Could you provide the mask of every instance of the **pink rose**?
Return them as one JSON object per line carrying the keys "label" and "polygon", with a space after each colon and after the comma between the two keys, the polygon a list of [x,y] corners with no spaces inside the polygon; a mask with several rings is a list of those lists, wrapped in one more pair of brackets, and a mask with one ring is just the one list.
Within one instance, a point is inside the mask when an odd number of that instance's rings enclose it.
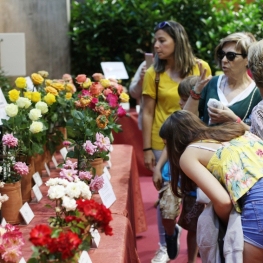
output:
{"label": "pink rose", "polygon": [[81,84],[86,81],[86,77],[87,78],[85,74],[80,74],[75,78],[77,83]]}
{"label": "pink rose", "polygon": [[124,110],[122,106],[119,106],[117,112],[118,117],[120,117],[120,118],[126,115],[126,111]]}
{"label": "pink rose", "polygon": [[89,108],[94,109],[97,103],[99,102],[98,98],[94,97],[93,97],[89,105]]}
{"label": "pink rose", "polygon": [[17,172],[19,175],[24,176],[22,175],[27,175],[29,173],[29,169],[27,165],[25,164],[27,163],[21,162],[16,162],[13,168],[14,168],[15,172]]}
{"label": "pink rose", "polygon": [[89,154],[92,155],[96,152],[97,146],[93,145],[91,141],[89,140],[87,140],[83,145],[84,150]]}
{"label": "pink rose", "polygon": [[112,93],[112,90],[108,88],[106,89],[104,89],[103,94],[106,96],[111,93]]}
{"label": "pink rose", "polygon": [[72,83],[73,82],[72,77],[71,75],[66,73],[66,75],[65,73],[62,77],[62,80]]}
{"label": "pink rose", "polygon": [[11,134],[6,134],[4,135],[3,135],[2,139],[3,145],[5,145],[9,147],[9,148],[12,147],[16,147],[18,144],[18,139],[16,138]]}
{"label": "pink rose", "polygon": [[92,76],[95,81],[101,81],[99,80],[104,78],[104,76],[100,73],[94,73]]}
{"label": "pink rose", "polygon": [[109,103],[110,107],[113,107],[114,108],[118,106],[118,96],[112,93],[108,94],[108,95],[106,99]]}

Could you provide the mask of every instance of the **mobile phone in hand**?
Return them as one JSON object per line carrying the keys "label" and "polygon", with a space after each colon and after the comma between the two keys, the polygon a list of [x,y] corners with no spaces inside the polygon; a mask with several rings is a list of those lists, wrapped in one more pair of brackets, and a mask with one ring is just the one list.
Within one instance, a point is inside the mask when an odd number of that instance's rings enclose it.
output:
{"label": "mobile phone in hand", "polygon": [[153,63],[153,53],[145,53],[146,68],[147,70]]}

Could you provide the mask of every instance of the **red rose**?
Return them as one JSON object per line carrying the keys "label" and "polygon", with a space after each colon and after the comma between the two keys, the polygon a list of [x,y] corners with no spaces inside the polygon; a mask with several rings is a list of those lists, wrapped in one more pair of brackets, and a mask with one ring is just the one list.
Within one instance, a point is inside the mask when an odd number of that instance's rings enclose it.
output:
{"label": "red rose", "polygon": [[51,237],[51,229],[49,226],[45,225],[36,225],[31,231],[29,240],[36,246],[43,246],[47,244],[50,241]]}

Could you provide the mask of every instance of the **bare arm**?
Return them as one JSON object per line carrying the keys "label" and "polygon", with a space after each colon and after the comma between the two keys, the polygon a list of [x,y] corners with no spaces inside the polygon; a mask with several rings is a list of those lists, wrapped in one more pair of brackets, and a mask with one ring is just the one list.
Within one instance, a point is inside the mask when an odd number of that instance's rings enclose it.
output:
{"label": "bare arm", "polygon": [[168,159],[167,155],[167,151],[166,146],[163,150],[159,160],[156,165],[155,170],[154,168],[153,178],[152,178],[154,185],[157,190],[160,190],[162,185],[162,177],[161,170],[163,166]]}
{"label": "bare arm", "polygon": [[[143,95],[143,114],[142,125],[143,143],[143,147],[144,149],[151,148],[151,136],[153,121],[154,117],[155,103],[156,105],[155,99],[154,99],[147,95]],[[152,170],[156,163],[155,162],[155,158],[152,150],[147,150],[149,151],[144,151],[144,161],[147,168]]]}
{"label": "bare arm", "polygon": [[200,162],[197,156],[201,156],[203,154],[203,150],[190,148],[187,148],[181,157],[180,162],[180,166],[184,173],[200,187],[203,191],[210,199],[213,204],[215,212],[222,221],[227,224],[230,212],[231,212],[232,206],[231,200],[227,192],[219,182]]}
{"label": "bare arm", "polygon": [[[206,75],[207,69],[203,69],[202,63],[198,62],[198,65],[200,73],[199,79],[193,89],[196,93],[201,93],[203,89],[210,80],[212,77],[213,76],[206,77]],[[184,107],[184,110],[187,110],[192,112],[198,116],[199,116],[198,108],[199,102],[199,100],[195,100],[190,95]]]}
{"label": "bare arm", "polygon": [[146,64],[144,61],[139,67],[136,72],[129,87],[129,92],[132,97],[136,99],[140,99],[142,95],[142,89],[143,79],[145,74],[146,68]]}

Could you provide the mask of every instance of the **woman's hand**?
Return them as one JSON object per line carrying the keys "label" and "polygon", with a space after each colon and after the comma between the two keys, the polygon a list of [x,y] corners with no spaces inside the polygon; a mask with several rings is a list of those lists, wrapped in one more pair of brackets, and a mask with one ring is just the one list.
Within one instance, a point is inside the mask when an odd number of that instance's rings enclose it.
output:
{"label": "woman's hand", "polygon": [[149,151],[145,151],[144,154],[144,161],[146,168],[147,168],[152,171],[153,171],[154,167],[156,164],[155,156],[154,155],[152,150],[147,150]]}
{"label": "woman's hand", "polygon": [[208,107],[208,113],[210,117],[210,124],[224,123],[227,122],[235,122],[238,118],[232,110],[225,106],[224,107],[223,109],[220,109],[212,107]]}
{"label": "woman's hand", "polygon": [[159,191],[162,187],[162,177],[161,170],[157,168],[157,165],[154,170],[153,177],[152,176],[153,183],[157,191]]}
{"label": "woman's hand", "polygon": [[203,89],[211,79],[212,77],[211,75],[207,77],[206,76],[207,69],[203,69],[203,67],[202,63],[198,61],[198,65],[199,71],[200,73],[199,78],[194,87],[194,91],[197,93],[201,93]]}

